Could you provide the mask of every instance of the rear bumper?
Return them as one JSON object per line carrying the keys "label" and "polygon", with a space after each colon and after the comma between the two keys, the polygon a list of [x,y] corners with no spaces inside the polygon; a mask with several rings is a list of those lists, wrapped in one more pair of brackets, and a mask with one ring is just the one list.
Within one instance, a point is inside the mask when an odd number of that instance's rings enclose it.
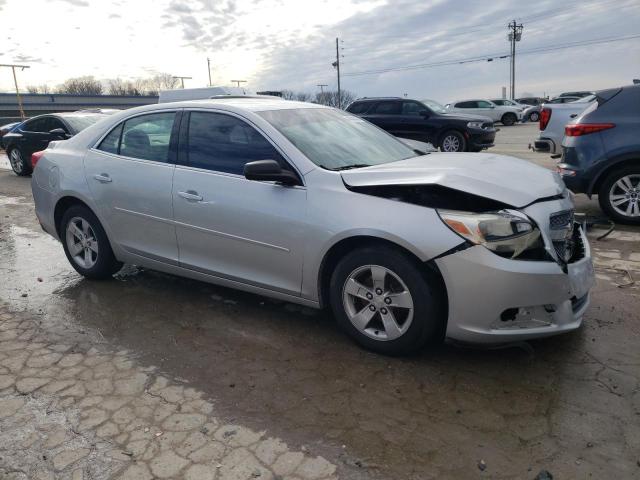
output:
{"label": "rear bumper", "polygon": [[535,140],[533,149],[538,152],[549,153],[553,154],[556,153],[556,145],[554,141],[548,138],[544,138],[540,138]]}
{"label": "rear bumper", "polygon": [[435,260],[445,280],[449,304],[449,315],[446,333],[447,337],[458,341],[490,344],[540,338],[574,330],[580,327],[583,315],[589,304],[589,291],[594,282],[593,266],[586,238],[581,231],[586,253],[581,259],[569,265],[566,274],[556,262],[538,261],[510,260],[494,254],[482,246],[475,246]]}

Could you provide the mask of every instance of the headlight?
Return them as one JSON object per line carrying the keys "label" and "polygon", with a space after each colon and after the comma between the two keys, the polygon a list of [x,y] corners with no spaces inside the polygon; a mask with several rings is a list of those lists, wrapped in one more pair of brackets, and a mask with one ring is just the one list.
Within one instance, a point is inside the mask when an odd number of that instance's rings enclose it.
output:
{"label": "headlight", "polygon": [[514,258],[520,255],[524,251],[541,247],[541,238],[539,229],[528,217],[519,211],[511,210],[503,210],[495,212],[477,213],[449,210],[437,210],[444,223],[456,233],[473,244],[482,245],[496,254],[510,258]]}
{"label": "headlight", "polygon": [[483,128],[483,122],[473,121],[467,123],[467,127],[472,128]]}

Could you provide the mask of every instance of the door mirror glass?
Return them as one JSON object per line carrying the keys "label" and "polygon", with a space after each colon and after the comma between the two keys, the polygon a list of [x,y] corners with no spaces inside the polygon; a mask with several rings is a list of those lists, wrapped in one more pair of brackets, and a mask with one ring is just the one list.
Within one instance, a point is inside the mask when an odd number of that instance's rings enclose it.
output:
{"label": "door mirror glass", "polygon": [[274,160],[259,160],[244,164],[244,175],[248,180],[263,181],[273,181],[287,185],[294,185],[299,184],[297,176],[293,173],[287,170],[283,170],[278,162]]}

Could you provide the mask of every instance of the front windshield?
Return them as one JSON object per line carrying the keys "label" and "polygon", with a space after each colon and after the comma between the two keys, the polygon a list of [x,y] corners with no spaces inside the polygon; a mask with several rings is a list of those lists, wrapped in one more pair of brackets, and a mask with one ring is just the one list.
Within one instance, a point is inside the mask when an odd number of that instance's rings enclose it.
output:
{"label": "front windshield", "polygon": [[437,102],[432,100],[422,100],[422,103],[433,111],[437,113],[448,113],[444,106],[443,106]]}
{"label": "front windshield", "polygon": [[299,108],[256,112],[272,125],[290,141],[315,164],[328,170],[338,170],[384,164],[417,156],[416,152],[389,134],[363,119],[339,110],[323,108]]}
{"label": "front windshield", "polygon": [[77,115],[66,115],[64,118],[71,126],[77,133],[81,131],[100,120],[107,116],[103,114],[79,114]]}

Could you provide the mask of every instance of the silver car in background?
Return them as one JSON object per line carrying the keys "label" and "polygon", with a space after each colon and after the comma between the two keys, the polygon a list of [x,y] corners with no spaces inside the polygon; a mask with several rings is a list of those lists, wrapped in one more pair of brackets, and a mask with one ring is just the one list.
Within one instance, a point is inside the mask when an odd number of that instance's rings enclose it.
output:
{"label": "silver car in background", "polygon": [[403,354],[420,348],[429,341],[448,337],[459,341],[493,343],[547,336],[579,328],[594,278],[589,247],[581,227],[574,222],[572,198],[556,174],[518,159],[489,154],[423,154],[356,116],[328,107],[264,97],[247,97],[169,103],[139,107],[113,115],[64,142],[55,143],[38,162],[32,181],[37,216],[44,230],[61,241],[69,261],[78,272],[91,280],[109,278],[124,262],[314,307],[330,307],[340,326],[362,346],[386,354]]}

